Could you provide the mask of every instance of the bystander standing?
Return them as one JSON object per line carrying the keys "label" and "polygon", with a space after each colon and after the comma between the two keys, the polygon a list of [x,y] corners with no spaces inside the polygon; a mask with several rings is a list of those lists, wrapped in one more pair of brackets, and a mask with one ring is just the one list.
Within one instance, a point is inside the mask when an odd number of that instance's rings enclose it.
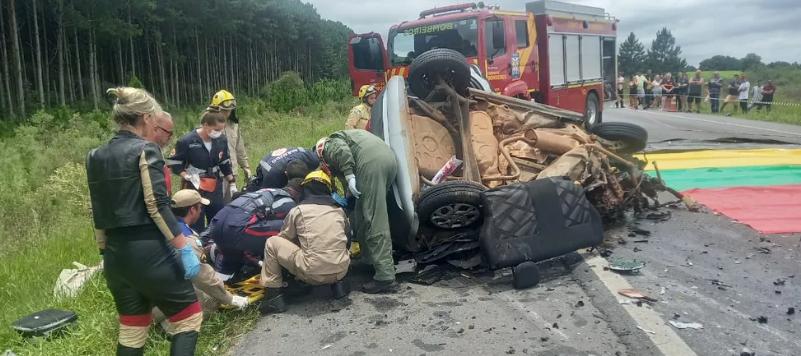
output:
{"label": "bystander standing", "polygon": [[759,111],[763,105],[766,109],[766,111],[770,112],[772,103],[774,98],[774,95],[776,88],[772,81],[773,80],[768,80],[766,84],[762,88],[762,101],[757,108]]}
{"label": "bystander standing", "polygon": [[738,92],[739,92],[738,98],[740,103],[740,107],[743,114],[747,113],[749,108],[748,107],[748,99],[750,88],[750,83],[747,79],[746,75],[744,73],[741,77],[741,82],[739,86]]}
{"label": "bystander standing", "polygon": [[713,76],[708,83],[708,89],[710,100],[711,112],[715,113],[719,112],[720,99],[720,94],[722,85],[719,71],[716,71]]}
{"label": "bystander standing", "polygon": [[700,109],[704,80],[701,75],[703,73],[699,70],[697,70],[694,75],[694,77],[690,80],[688,88],[688,102],[687,111],[690,112],[693,108],[693,104],[695,104],[695,112],[700,114]]}
{"label": "bystander standing", "polygon": [[726,115],[729,116],[734,113],[736,113],[739,93],[740,79],[739,75],[735,74],[733,78],[730,82],[727,89],[727,95],[725,99],[723,104],[720,109],[720,112],[724,112],[725,108],[728,104],[732,104],[733,108],[731,113]]}

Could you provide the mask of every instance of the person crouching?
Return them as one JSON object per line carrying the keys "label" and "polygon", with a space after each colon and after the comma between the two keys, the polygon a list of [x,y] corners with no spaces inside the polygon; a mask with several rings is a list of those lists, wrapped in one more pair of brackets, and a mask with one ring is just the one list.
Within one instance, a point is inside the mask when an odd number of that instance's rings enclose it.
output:
{"label": "person crouching", "polygon": [[283,285],[282,267],[299,280],[311,285],[331,285],[335,297],[340,298],[346,294],[343,279],[348,271],[350,260],[348,249],[347,220],[345,213],[331,197],[331,176],[318,169],[308,174],[302,183],[303,193],[300,204],[290,210],[280,234],[269,239],[266,244],[260,282],[265,288],[265,298],[261,305],[261,313],[283,312],[286,308],[282,292]]}

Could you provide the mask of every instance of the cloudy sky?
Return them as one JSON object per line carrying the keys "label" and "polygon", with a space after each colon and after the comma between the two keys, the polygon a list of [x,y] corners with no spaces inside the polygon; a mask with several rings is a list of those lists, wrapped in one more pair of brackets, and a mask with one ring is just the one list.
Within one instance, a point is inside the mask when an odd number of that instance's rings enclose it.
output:
{"label": "cloudy sky", "polygon": [[[601,7],[620,20],[618,31],[619,41],[623,41],[630,31],[634,33],[648,49],[659,28],[668,27],[676,38],[689,64],[697,65],[699,61],[717,54],[729,55],[740,58],[753,51],[762,57],[764,62],[783,60],[788,62],[801,61],[801,0],[672,0],[652,1],[630,0],[565,0],[570,2]],[[424,0],[302,0],[312,3],[324,18],[340,21],[349,26],[357,32],[379,32],[385,36],[390,26],[405,20],[416,19],[420,11],[434,7],[464,2],[449,0],[430,1]],[[500,5],[502,9],[524,9],[526,1],[505,0],[485,1],[489,5]]]}

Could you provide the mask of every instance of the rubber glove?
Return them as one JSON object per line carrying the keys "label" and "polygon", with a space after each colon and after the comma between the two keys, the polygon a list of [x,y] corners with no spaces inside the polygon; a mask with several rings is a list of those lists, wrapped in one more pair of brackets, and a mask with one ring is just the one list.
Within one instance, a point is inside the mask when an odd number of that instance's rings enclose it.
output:
{"label": "rubber glove", "polygon": [[336,192],[335,192],[331,194],[332,199],[339,205],[344,208],[347,207],[347,199]]}
{"label": "rubber glove", "polygon": [[357,189],[356,183],[356,179],[355,175],[351,174],[345,177],[348,183],[348,186],[349,190],[354,197],[358,199],[359,198],[361,194]]}
{"label": "rubber glove", "polygon": [[184,179],[190,182],[195,188],[195,189],[199,189],[200,185],[200,178],[198,174],[188,174],[188,173],[184,175]]}
{"label": "rubber glove", "polygon": [[229,187],[230,193],[231,196],[235,195],[238,191],[238,189],[234,183],[231,183]]}
{"label": "rubber glove", "polygon": [[241,309],[245,309],[248,305],[249,303],[248,298],[242,296],[234,295],[232,298],[231,305],[236,307],[241,310]]}
{"label": "rubber glove", "polygon": [[200,269],[200,262],[191,245],[191,242],[187,241],[187,242],[183,247],[179,249],[181,261],[183,265],[184,271],[184,278],[188,280],[192,279],[199,273]]}
{"label": "rubber glove", "polygon": [[243,171],[245,175],[245,181],[249,181],[252,176],[252,172],[251,172],[250,168],[242,168]]}

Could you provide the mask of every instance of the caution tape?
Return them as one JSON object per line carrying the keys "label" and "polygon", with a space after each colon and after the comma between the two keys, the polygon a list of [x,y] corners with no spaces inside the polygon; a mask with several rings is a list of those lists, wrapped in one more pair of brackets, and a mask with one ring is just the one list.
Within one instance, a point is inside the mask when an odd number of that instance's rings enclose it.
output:
{"label": "caution tape", "polygon": [[[749,104],[754,105],[754,104],[767,105],[775,105],[795,107],[801,107],[801,103],[790,102],[776,101],[753,101],[749,98],[750,99],[738,99],[738,102],[742,100],[747,100]],[[623,94],[623,98],[630,98],[631,96],[640,97],[646,96],[657,97],[666,97],[670,96],[675,97],[680,97],[683,95],[675,94]],[[699,98],[707,102],[711,100],[711,96],[691,96],[687,95],[686,98]],[[724,102],[726,96],[718,97],[718,101]]]}

